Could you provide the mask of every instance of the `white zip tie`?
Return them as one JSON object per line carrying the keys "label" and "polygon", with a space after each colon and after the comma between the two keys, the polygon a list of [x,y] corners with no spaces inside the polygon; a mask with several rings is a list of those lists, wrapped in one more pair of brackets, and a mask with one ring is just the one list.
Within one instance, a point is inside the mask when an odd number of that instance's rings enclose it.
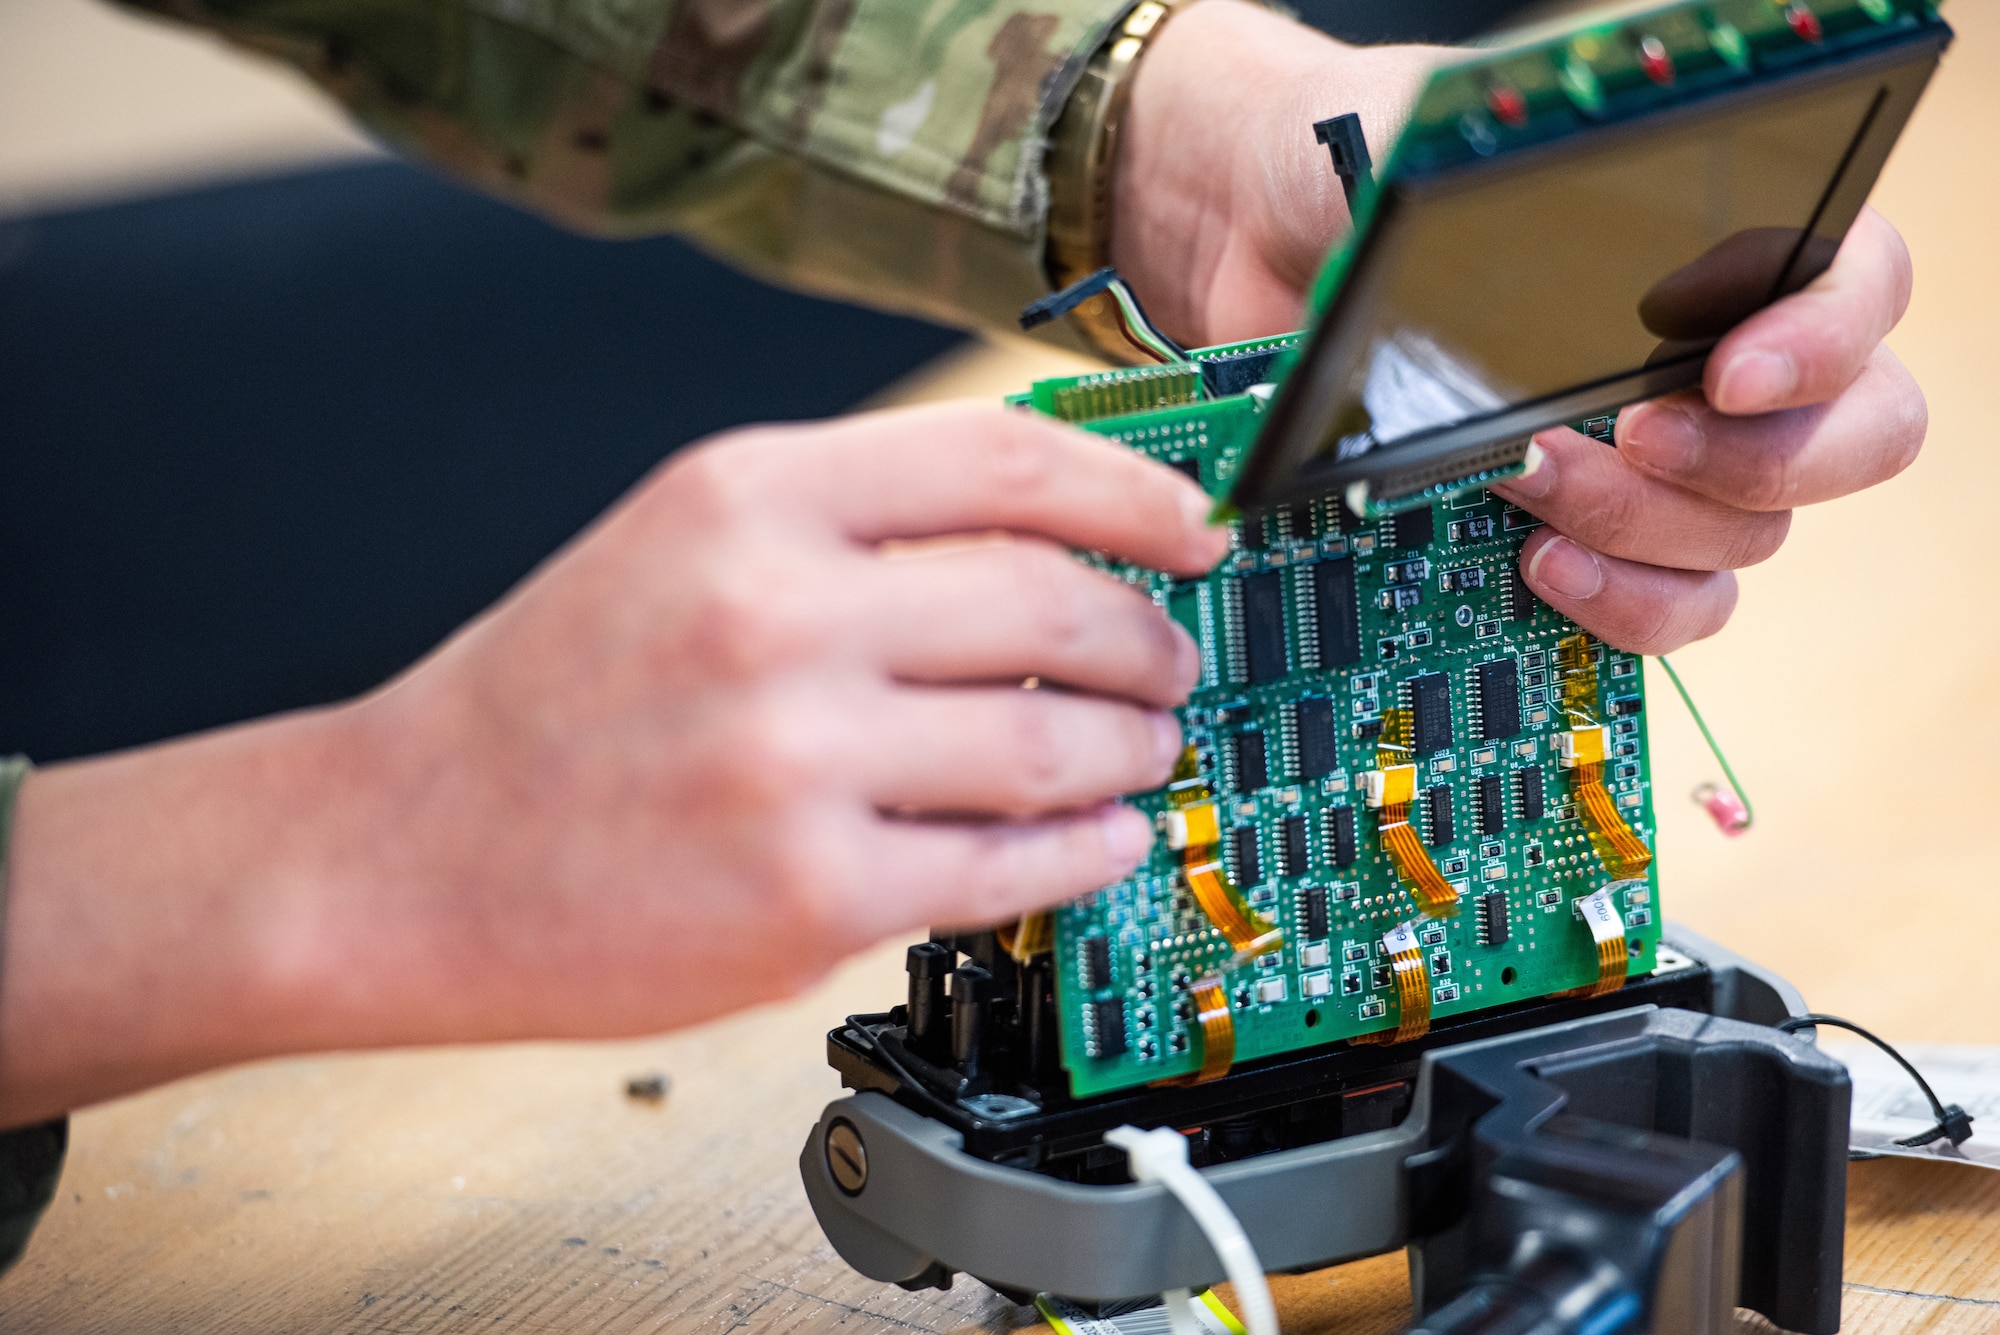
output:
{"label": "white zip tie", "polygon": [[[1279,1328],[1265,1273],[1238,1219],[1206,1179],[1189,1162],[1186,1138],[1171,1128],[1158,1128],[1148,1131],[1127,1124],[1104,1133],[1103,1141],[1126,1152],[1131,1173],[1136,1182],[1158,1182],[1177,1198],[1204,1234],[1234,1287],[1248,1335],[1279,1335]],[[1187,1289],[1176,1289],[1162,1295],[1176,1335],[1195,1327]]]}

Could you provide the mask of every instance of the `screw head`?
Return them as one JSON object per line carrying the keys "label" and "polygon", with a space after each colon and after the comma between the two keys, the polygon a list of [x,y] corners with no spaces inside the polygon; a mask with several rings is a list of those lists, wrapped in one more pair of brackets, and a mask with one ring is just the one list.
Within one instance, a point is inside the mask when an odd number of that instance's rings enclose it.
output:
{"label": "screw head", "polygon": [[868,1174],[867,1151],[858,1130],[848,1121],[841,1119],[833,1122],[826,1133],[824,1150],[828,1169],[835,1183],[846,1195],[858,1195],[866,1186]]}

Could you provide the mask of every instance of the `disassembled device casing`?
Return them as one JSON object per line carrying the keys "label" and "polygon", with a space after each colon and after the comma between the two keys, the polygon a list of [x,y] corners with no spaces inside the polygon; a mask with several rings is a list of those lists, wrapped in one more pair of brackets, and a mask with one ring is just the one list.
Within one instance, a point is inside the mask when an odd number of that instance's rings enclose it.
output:
{"label": "disassembled device casing", "polygon": [[1824,273],[1951,36],[1929,0],[1684,0],[1530,33],[1434,75],[1375,181],[1349,120],[1319,126],[1348,188],[1355,228],[1320,275],[1306,332],[1187,352],[1156,328],[1109,269],[1035,307],[1038,319],[1087,299],[1113,304],[1133,343],[1162,364],[1041,382],[1012,402],[1074,423],[1185,472],[1213,495],[1234,541],[1221,567],[1191,580],[1084,558],[1153,598],[1198,644],[1203,678],[1179,713],[1187,746],[1167,787],[1128,798],[1161,832],[1149,859],[1117,885],[995,931],[937,935],[910,950],[906,1001],[833,1031],[828,1052],[853,1095],[829,1106],[800,1158],[809,1199],[839,1253],[867,1276],[918,1288],[968,1273],[1007,1295],[1115,1305],[1222,1280],[1224,1266],[1180,1199],[1132,1177],[1113,1129],[1172,1127],[1270,1270],[1308,1269],[1408,1245],[1422,1330],[1437,1335],[1721,1335],[1739,1304],[1806,1335],[1838,1330],[1849,1084],[1841,1065],[1773,1026],[1805,1011],[1790,987],[1710,942],[1662,925],[1641,660],[1599,643],[1532,595],[1518,571],[1538,518],[1489,489],[1522,471],[1532,432],[1565,423],[1612,448],[1620,405],[1699,383],[1710,348],[1743,319]]}

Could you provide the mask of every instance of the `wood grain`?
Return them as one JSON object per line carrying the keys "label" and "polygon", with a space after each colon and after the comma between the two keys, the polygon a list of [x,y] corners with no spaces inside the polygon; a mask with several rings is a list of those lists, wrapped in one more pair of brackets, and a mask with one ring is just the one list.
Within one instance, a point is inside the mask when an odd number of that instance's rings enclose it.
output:
{"label": "wood grain", "polygon": [[[860,1279],[829,1253],[806,1207],[793,1160],[820,1106],[839,1091],[824,1063],[822,1032],[839,1017],[897,994],[896,949],[860,958],[811,996],[660,1041],[342,1056],[267,1064],[185,1082],[80,1114],[59,1201],[19,1267],[0,1283],[0,1328],[14,1335],[534,1332],[999,1332],[1035,1324],[975,1284],[918,1296]],[[2000,1043],[2000,973],[1989,966],[2000,913],[1982,854],[2000,799],[2000,618],[1990,614],[1996,567],[1986,500],[2000,493],[1992,387],[2000,261],[2000,182],[1989,143],[2000,109],[2000,5],[1955,5],[1961,38],[1876,196],[1908,236],[1919,273],[1916,301],[1892,343],[1927,387],[1932,439],[1920,464],[1886,487],[1799,515],[1785,553],[1745,577],[1742,609],[1729,632],[1678,657],[1759,802],[1760,830],[1727,842],[1677,797],[1713,769],[1662,690],[1654,718],[1667,904],[1672,915],[1785,971],[1815,1002],[1900,1038]],[[2000,1331],[2000,1270],[1990,1242],[2000,1224],[2000,1176],[1930,1164],[1880,1162],[1852,1170],[1846,1329],[1902,1335]],[[1276,1282],[1288,1331],[1367,1335],[1398,1329],[1409,1313],[1401,1259],[1390,1257]],[[944,367],[903,392],[911,398],[1022,384],[1042,370],[1037,354],[1012,346]],[[656,1069],[672,1077],[672,1094],[657,1107],[626,1098],[626,1077]]]}

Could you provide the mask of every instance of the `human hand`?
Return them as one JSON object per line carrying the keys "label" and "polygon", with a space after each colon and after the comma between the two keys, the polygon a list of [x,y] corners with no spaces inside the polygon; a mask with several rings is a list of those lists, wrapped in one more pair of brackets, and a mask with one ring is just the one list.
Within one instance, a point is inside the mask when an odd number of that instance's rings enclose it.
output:
{"label": "human hand", "polygon": [[1352,47],[1244,0],[1203,0],[1176,13],[1149,46],[1135,73],[1114,176],[1112,262],[1144,303],[1149,317],[1186,346],[1200,346],[1289,332],[1303,325],[1305,293],[1349,219],[1341,181],[1311,129],[1315,122],[1350,111],[1359,114],[1371,152],[1382,156],[1393,143],[1429,70],[1450,54],[1445,48],[1421,46]]}
{"label": "human hand", "polygon": [[518,588],[395,683],[360,702],[32,775],[21,795],[0,1016],[0,1126],[215,1064],[282,1051],[535,1036],[606,1036],[657,1031],[797,990],[847,954],[897,930],[999,921],[1116,880],[1140,860],[1153,836],[1144,816],[1107,799],[1164,782],[1181,743],[1170,711],[1199,677],[1196,647],[1146,596],[1070,556],[1082,547],[1188,575],[1207,569],[1227,548],[1204,495],[1181,475],[1112,444],[1025,413],[948,406],[738,432],[683,451]]}
{"label": "human hand", "polygon": [[[1882,340],[1904,312],[1912,283],[1909,255],[1895,229],[1870,208],[1858,218],[1828,271],[1807,288],[1752,316],[1725,336],[1709,356],[1702,390],[1628,408],[1619,418],[1616,451],[1563,428],[1536,437],[1535,473],[1492,489],[1549,522],[1525,544],[1522,567],[1528,587],[1556,609],[1622,649],[1661,653],[1720,630],[1735,606],[1735,569],[1769,558],[1787,535],[1790,509],[1854,492],[1893,476],[1915,459],[1928,421],[1921,391]],[[1177,14],[1150,46],[1136,73],[1116,177],[1114,261],[1166,332],[1193,346],[1279,333],[1300,327],[1305,290],[1348,219],[1340,183],[1308,127],[1330,115],[1355,111],[1375,152],[1387,151],[1428,71],[1450,53],[1435,47],[1351,48],[1242,0],[1203,0]]]}
{"label": "human hand", "polygon": [[1828,270],[1806,288],[1753,315],[1725,336],[1707,358],[1702,389],[1632,406],[1618,417],[1615,451],[1564,427],[1537,434],[1529,474],[1491,489],[1548,522],[1523,545],[1522,570],[1528,586],[1548,604],[1607,641],[1630,652],[1665,653],[1722,629],[1737,602],[1736,569],[1770,558],[1785,540],[1793,508],[1846,495],[1890,478],[1914,461],[1924,439],[1928,416],[1922,394],[1909,372],[1881,341],[1906,310],[1913,279],[1909,254],[1896,230],[1870,207],[1856,220]]}

